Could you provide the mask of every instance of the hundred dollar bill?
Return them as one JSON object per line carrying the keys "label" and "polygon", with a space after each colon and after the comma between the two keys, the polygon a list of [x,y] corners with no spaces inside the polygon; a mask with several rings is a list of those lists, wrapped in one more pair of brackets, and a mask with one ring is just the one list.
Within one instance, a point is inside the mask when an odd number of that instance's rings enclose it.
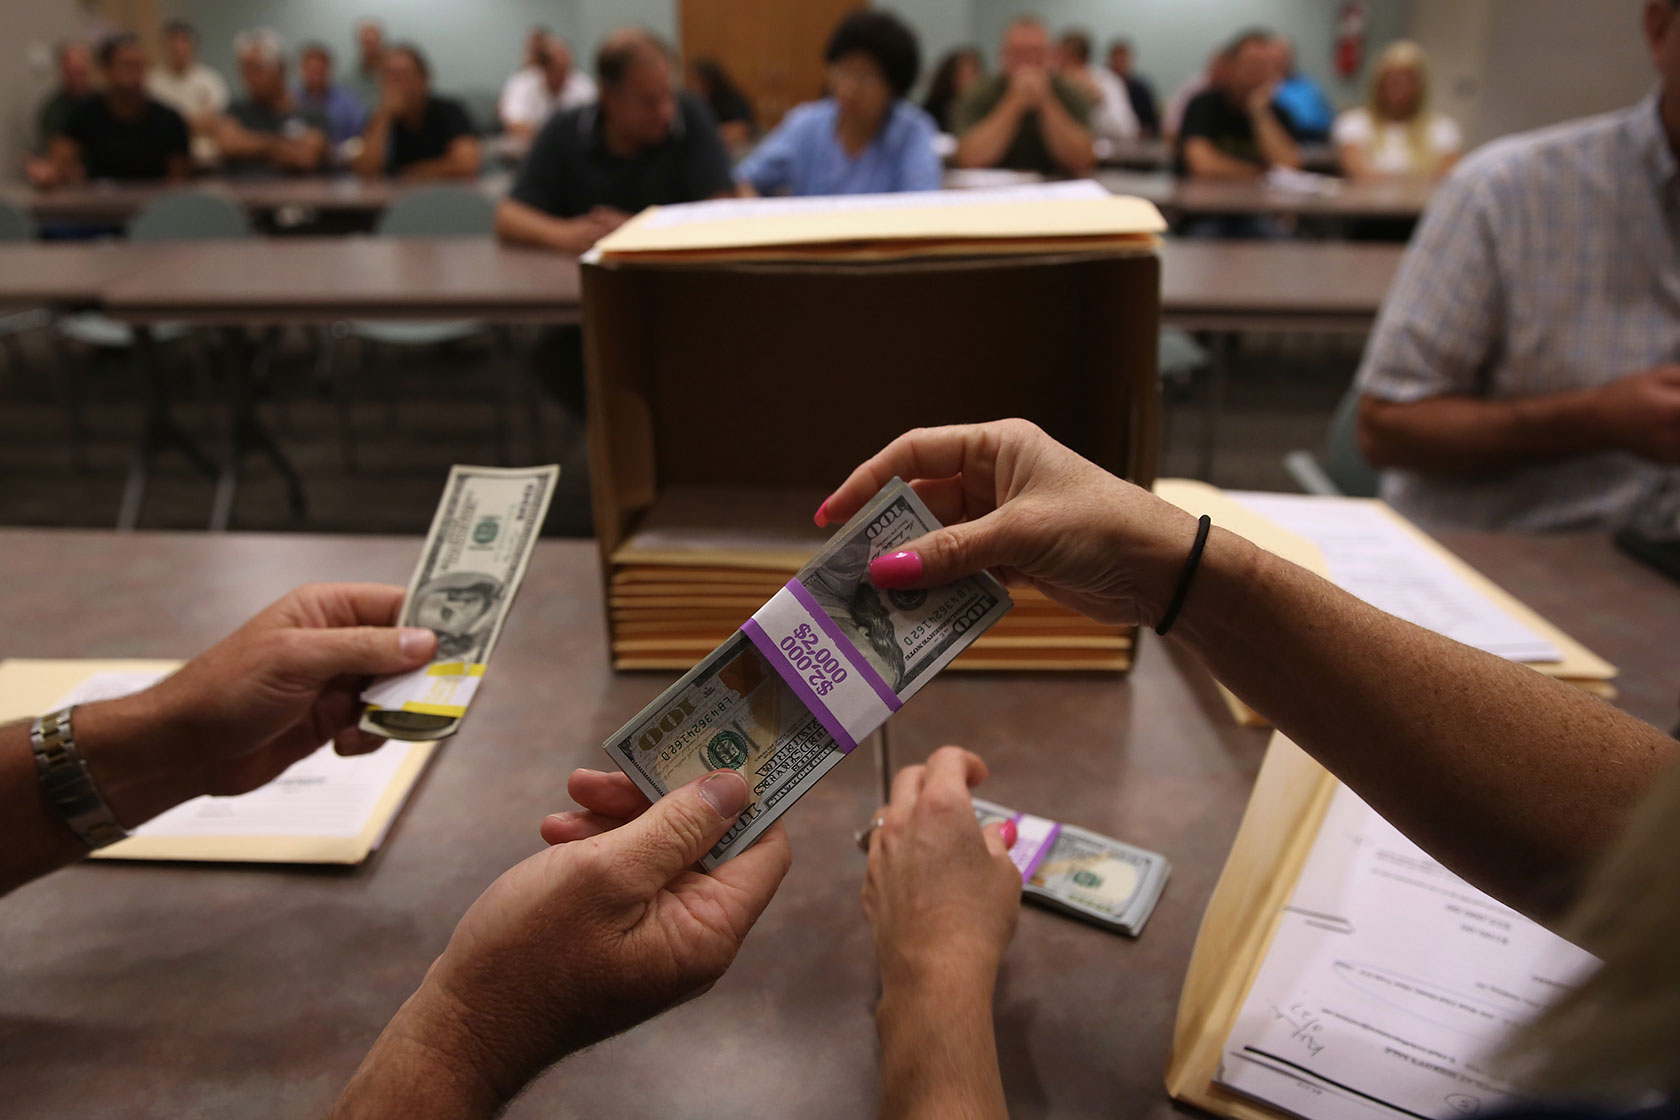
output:
{"label": "hundred dollar bill", "polygon": [[820,553],[733,635],[603,744],[615,762],[652,799],[712,769],[735,768],[747,777],[751,798],[737,822],[702,862],[708,870],[743,850],[863,739],[1013,606],[1001,583],[984,573],[932,590],[880,591],[868,580],[868,562],[940,526],[908,485],[895,478],[833,537]]}
{"label": "hundred dollar bill", "polygon": [[1165,857],[1080,828],[1020,813],[975,797],[974,812],[982,827],[994,821],[1014,820],[1018,839],[1010,854],[1023,876],[1025,896],[1045,905],[1134,937],[1138,935],[1155,907],[1171,871]]}
{"label": "hundred dollar bill", "polygon": [[361,696],[367,706],[359,724],[365,732],[405,740],[431,740],[454,734],[481,680],[543,524],[560,470],[556,465],[509,469],[454,465],[404,602],[398,625],[430,628],[438,637],[437,654],[428,666],[374,681]]}

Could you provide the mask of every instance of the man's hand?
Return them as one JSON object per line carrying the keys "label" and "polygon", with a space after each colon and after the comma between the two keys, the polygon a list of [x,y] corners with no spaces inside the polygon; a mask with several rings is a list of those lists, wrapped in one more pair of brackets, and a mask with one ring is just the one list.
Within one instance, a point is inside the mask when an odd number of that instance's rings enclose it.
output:
{"label": "man's hand", "polygon": [[1610,445],[1660,463],[1680,464],[1680,365],[1670,364],[1621,378],[1599,389],[1592,395],[1590,404]]}
{"label": "man's hand", "polygon": [[597,206],[588,213],[573,219],[562,221],[553,246],[564,252],[580,255],[588,251],[598,241],[624,224],[631,216],[611,207]]}
{"label": "man's hand", "polygon": [[1043,104],[1050,95],[1051,87],[1049,75],[1045,70],[1035,67],[1028,67],[1015,72],[1010,76],[1008,94],[1023,108],[1035,108]]}
{"label": "man's hand", "polygon": [[24,169],[27,180],[37,189],[46,189],[56,185],[59,179],[59,171],[57,165],[51,160],[39,157],[30,157],[25,161]]}
{"label": "man's hand", "polygon": [[1278,90],[1277,83],[1269,82],[1254,90],[1249,96],[1247,103],[1247,110],[1251,116],[1270,112]]}
{"label": "man's hand", "polygon": [[579,770],[569,787],[586,811],[550,817],[542,823],[543,836],[555,845],[505,872],[469,909],[418,991],[391,1022],[341,1101],[335,1117],[396,1115],[422,1099],[435,1115],[489,1115],[551,1063],[701,994],[722,976],[790,867],[791,850],[779,823],[749,849],[708,875],[691,868],[732,825],[749,800],[748,784],[738,772],[725,769],[696,780],[651,805],[624,776]]}
{"label": "man's hand", "polygon": [[77,714],[78,739],[84,740],[94,774],[120,822],[131,827],[192,796],[239,794],[261,787],[328,741],[344,754],[366,753],[384,742],[355,728],[361,710],[360,693],[368,677],[413,669],[429,662],[437,643],[430,630],[392,628],[404,595],[402,587],[368,584],[317,584],[292,592],[158,685],[132,697],[84,707]]}

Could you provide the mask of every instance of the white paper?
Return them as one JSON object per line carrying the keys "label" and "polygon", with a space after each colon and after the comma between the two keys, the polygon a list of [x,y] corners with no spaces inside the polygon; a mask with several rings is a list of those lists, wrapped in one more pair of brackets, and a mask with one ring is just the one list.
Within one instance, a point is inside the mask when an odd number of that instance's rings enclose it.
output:
{"label": "white paper", "polygon": [[1369,502],[1353,499],[1255,492],[1230,492],[1229,497],[1281,527],[1316,543],[1324,555],[1331,579],[1345,591],[1386,612],[1470,646],[1515,661],[1541,663],[1562,661],[1562,653],[1557,646],[1495,605],[1395,521]]}
{"label": "white paper", "polygon": [[646,229],[666,229],[699,224],[793,214],[945,208],[1002,203],[1036,202],[1075,199],[1105,199],[1113,196],[1098,182],[1089,179],[1048,183],[1035,183],[955,193],[946,190],[814,197],[726,198],[662,206],[641,220]]}
{"label": "white paper", "polygon": [[[221,836],[350,837],[362,834],[387,788],[406,759],[406,744],[396,744],[367,755],[342,757],[326,747],[295,764],[271,784],[240,796],[195,798],[165,812],[134,830],[131,835],[149,837]],[[48,710],[129,695],[150,686],[168,673],[115,671],[94,673]]]}
{"label": "white paper", "polygon": [[1343,786],[1337,792],[1251,991],[1229,1037],[1216,1083],[1311,1120],[1367,1120],[1372,1117],[1489,1115],[1520,1102],[1488,1061],[1503,1042],[1564,991],[1591,974],[1596,959],[1474,888],[1436,863]]}

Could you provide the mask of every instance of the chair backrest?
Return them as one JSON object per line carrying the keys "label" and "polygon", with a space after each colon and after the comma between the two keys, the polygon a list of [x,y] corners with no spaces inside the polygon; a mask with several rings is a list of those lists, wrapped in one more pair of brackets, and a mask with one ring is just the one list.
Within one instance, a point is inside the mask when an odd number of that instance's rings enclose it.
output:
{"label": "chair backrest", "polygon": [[241,239],[251,234],[249,216],[240,204],[222,195],[196,190],[169,191],[147,203],[130,221],[127,228],[128,238],[138,241]]}
{"label": "chair backrest", "polygon": [[0,242],[32,241],[36,235],[36,228],[32,217],[25,211],[10,203],[0,201]]}
{"label": "chair backrest", "polygon": [[431,185],[400,193],[382,215],[377,225],[379,235],[398,237],[457,237],[490,236],[495,230],[495,205],[488,196],[473,187],[454,185]]}
{"label": "chair backrest", "polygon": [[1355,384],[1346,392],[1333,415],[1327,434],[1324,455],[1324,469],[1343,494],[1356,497],[1377,497],[1379,489],[1379,472],[1364,459],[1358,444],[1357,423],[1360,393]]}

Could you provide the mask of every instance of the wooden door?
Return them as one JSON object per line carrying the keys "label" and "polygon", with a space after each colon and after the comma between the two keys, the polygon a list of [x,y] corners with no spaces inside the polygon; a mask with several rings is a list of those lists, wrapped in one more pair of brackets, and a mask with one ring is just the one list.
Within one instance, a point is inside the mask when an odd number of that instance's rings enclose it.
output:
{"label": "wooden door", "polygon": [[862,0],[681,0],[681,46],[685,58],[691,60],[709,56],[718,59],[752,104],[759,128],[769,130],[794,105],[821,97],[824,85],[823,50],[835,25],[846,13],[866,5]]}

